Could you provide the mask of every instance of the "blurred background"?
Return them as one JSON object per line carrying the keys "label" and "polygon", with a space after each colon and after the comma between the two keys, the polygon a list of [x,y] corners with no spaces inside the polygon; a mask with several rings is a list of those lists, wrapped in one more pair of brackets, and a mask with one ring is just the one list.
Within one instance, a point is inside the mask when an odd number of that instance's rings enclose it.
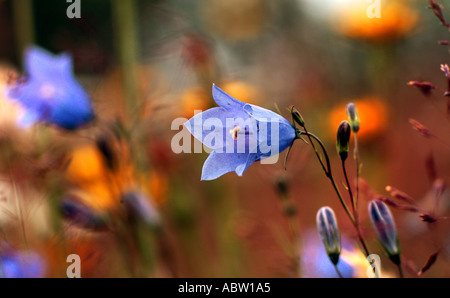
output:
{"label": "blurred background", "polygon": [[[335,147],[337,125],[346,118],[345,106],[349,102],[355,102],[361,121],[359,147],[362,170],[360,205],[362,231],[372,252],[381,255],[382,275],[388,277],[398,276],[395,266],[381,252],[367,214],[367,202],[377,195],[390,196],[385,187],[390,185],[410,195],[420,207],[440,218],[434,223],[423,222],[418,214],[392,208],[401,244],[405,276],[414,277],[433,253],[440,251],[436,262],[422,277],[450,277],[450,193],[444,189],[436,204],[436,182],[448,181],[450,172],[450,119],[447,113],[447,80],[439,66],[450,61],[449,47],[437,42],[449,38],[450,34],[429,8],[426,0],[381,0],[381,18],[369,19],[366,13],[369,2],[353,0],[128,0],[80,0],[81,18],[69,18],[66,13],[71,4],[61,0],[0,0],[0,179],[0,254],[11,275],[29,277],[65,277],[69,253],[81,256],[81,277],[337,277],[317,233],[315,217],[320,206],[331,206],[335,211],[342,234],[343,248],[340,264],[345,276],[366,277],[367,263],[355,244],[355,232],[310,146],[299,141],[294,144],[285,171],[283,151],[276,165],[253,164],[241,178],[232,172],[213,181],[200,181],[202,165],[208,154],[175,154],[171,148],[172,137],[180,130],[171,128],[174,118],[191,118],[196,110],[205,110],[215,105],[210,95],[213,82],[236,99],[275,110],[275,103],[289,120],[288,106],[293,105],[300,111],[310,131],[322,139],[332,159],[333,171],[345,197],[344,179]],[[98,120],[94,126],[71,133],[38,124],[27,131],[15,126],[18,107],[5,97],[3,90],[13,76],[22,75],[24,50],[34,44],[54,53],[68,52],[73,58],[75,75],[91,96]],[[133,193],[154,209],[147,213],[123,205],[124,197]],[[408,81],[429,81],[440,88],[427,97]],[[411,117],[427,127],[434,137],[424,137],[410,125]],[[349,157],[348,168],[351,181],[355,181],[355,162]],[[107,166],[108,160],[116,160],[117,168]],[[287,188],[286,193],[280,193],[280,186]],[[76,216],[81,210],[89,215]]]}

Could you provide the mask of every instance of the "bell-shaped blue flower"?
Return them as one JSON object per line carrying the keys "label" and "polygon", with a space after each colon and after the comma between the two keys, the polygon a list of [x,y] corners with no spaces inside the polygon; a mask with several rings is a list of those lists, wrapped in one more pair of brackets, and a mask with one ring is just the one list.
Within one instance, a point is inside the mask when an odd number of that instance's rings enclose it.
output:
{"label": "bell-shaped blue flower", "polygon": [[220,107],[212,108],[196,115],[186,122],[185,125],[192,135],[206,146],[213,150],[204,163],[201,180],[212,180],[234,170],[240,177],[253,162],[261,160],[280,153],[291,145],[296,137],[296,132],[291,123],[276,113],[260,107],[242,102],[230,96],[213,84],[212,96]]}
{"label": "bell-shaped blue flower", "polygon": [[9,250],[0,255],[0,278],[39,278],[44,277],[45,271],[45,264],[43,259],[38,254],[34,253],[27,253],[16,251]]}
{"label": "bell-shaped blue flower", "polygon": [[19,121],[19,126],[23,127],[27,127],[34,123],[39,121],[48,124],[52,124],[68,130],[76,129],[89,122],[94,118],[94,114],[89,96],[86,92],[74,77],[72,67],[72,59],[68,54],[53,55],[38,47],[32,47],[27,50],[24,61],[27,75],[25,79],[20,80],[15,85],[7,87],[7,97],[18,101],[25,109],[25,113]]}

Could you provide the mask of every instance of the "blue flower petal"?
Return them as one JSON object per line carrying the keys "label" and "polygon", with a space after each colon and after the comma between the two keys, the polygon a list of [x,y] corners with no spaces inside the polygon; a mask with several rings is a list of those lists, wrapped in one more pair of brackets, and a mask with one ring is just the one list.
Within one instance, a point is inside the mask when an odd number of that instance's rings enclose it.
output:
{"label": "blue flower petal", "polygon": [[204,164],[202,171],[202,175],[201,180],[212,180],[217,178],[229,172],[235,171],[240,177],[245,171],[253,162],[257,160],[257,154],[253,153],[252,154],[244,153],[218,153],[214,150],[208,157]]}
{"label": "blue flower petal", "polygon": [[212,95],[217,104],[225,109],[230,111],[234,110],[236,112],[241,111],[243,106],[246,104],[232,97],[219,88],[214,84],[213,83]]}
{"label": "blue flower petal", "polygon": [[72,60],[70,56],[66,54],[54,55],[43,49],[35,46],[34,46],[27,49],[25,59],[25,66],[27,70],[30,74],[38,74],[40,73],[46,76],[52,76],[56,75],[61,76],[70,76],[72,72]]}
{"label": "blue flower petal", "polygon": [[[254,150],[257,146],[256,134],[257,130],[255,121],[251,121],[246,113],[240,113],[244,118],[239,117],[233,112],[228,111],[221,107],[215,107],[198,114],[197,114],[184,124],[192,135],[206,146],[212,149],[217,149],[221,152],[231,152],[229,151],[245,153],[243,152],[257,152]],[[230,131],[237,126],[241,127],[244,130],[248,130],[249,134],[241,137],[245,139],[245,144],[242,142],[235,142],[232,137]],[[239,145],[242,149],[242,145],[247,145],[245,150],[236,151]]]}
{"label": "blue flower petal", "polygon": [[[295,130],[292,126],[292,124],[278,114],[266,109],[254,105],[246,104],[243,108],[245,112],[259,122],[259,138],[258,140],[260,152],[262,153],[262,157],[269,157],[283,151],[291,145],[296,136]],[[274,131],[272,129],[276,122],[278,125],[278,134]],[[277,148],[273,146],[278,146]]]}

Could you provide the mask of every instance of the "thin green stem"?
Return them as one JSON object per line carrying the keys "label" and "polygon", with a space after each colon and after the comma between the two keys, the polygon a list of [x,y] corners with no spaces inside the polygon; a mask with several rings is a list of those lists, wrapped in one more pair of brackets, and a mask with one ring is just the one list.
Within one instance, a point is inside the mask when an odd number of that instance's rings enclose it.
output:
{"label": "thin green stem", "polygon": [[397,264],[398,269],[400,278],[404,278],[403,269],[402,271],[401,263]]}
{"label": "thin green stem", "polygon": [[[362,237],[358,222],[357,221],[350,211],[341,194],[337,186],[331,171],[330,160],[327,152],[324,145],[320,139],[313,134],[308,132],[304,126],[305,132],[298,131],[297,133],[300,135],[303,134],[307,135],[308,138],[313,147],[314,150],[322,166],[327,177],[330,181],[340,201],[357,232],[359,241],[360,241],[364,251],[366,257],[370,254],[366,244],[363,237]],[[319,144],[324,155],[326,160],[327,167],[325,167],[322,161],[314,144],[313,139]],[[347,185],[350,190],[350,186],[348,183],[348,177],[347,179]]]}
{"label": "thin green stem", "polygon": [[358,138],[357,133],[354,133],[354,138],[355,142],[354,147],[354,157],[356,164],[356,197],[354,202],[355,206],[355,210],[358,210],[359,192],[359,178],[360,172],[359,153]]}
{"label": "thin green stem", "polygon": [[[344,208],[347,214],[353,225],[355,224],[355,221],[353,217],[338,188],[335,181],[331,171],[330,159],[324,145],[320,139],[313,134],[307,132],[306,128],[304,127],[305,128],[305,132],[299,132],[300,136],[302,134],[308,135],[307,136],[316,154],[317,158],[318,158],[327,177],[330,181],[339,199],[341,204]],[[313,139],[320,145],[321,149],[325,156],[326,162],[326,168],[314,144]]]}
{"label": "thin green stem", "polygon": [[357,211],[355,208],[354,199],[351,186],[349,182],[344,159],[342,162],[342,167],[347,187],[351,202],[353,210],[354,220],[354,226],[357,232],[357,234],[359,241],[360,241],[366,257],[370,255],[369,251],[365,242],[362,236],[359,224],[359,216]]}
{"label": "thin green stem", "polygon": [[339,278],[343,278],[343,277],[338,268],[336,264],[333,264],[337,274],[338,274]]}
{"label": "thin green stem", "polygon": [[138,113],[139,103],[139,97],[137,85],[138,79],[137,65],[138,59],[138,49],[137,26],[135,25],[136,17],[136,5],[135,0],[129,0],[125,1],[121,0],[114,0],[112,4],[114,21],[117,34],[117,44],[120,60],[122,72],[122,79],[126,96],[127,110],[130,119],[134,119]]}
{"label": "thin green stem", "polygon": [[356,219],[356,215],[355,208],[354,199],[351,186],[349,182],[349,181],[347,173],[345,164],[345,160],[342,160],[342,165],[343,173],[345,178],[346,184],[350,199],[352,206],[353,215],[355,216],[355,221]]}
{"label": "thin green stem", "polygon": [[11,0],[14,25],[13,28],[15,28],[15,39],[16,47],[19,52],[19,56],[21,56],[24,50],[29,46],[34,43],[35,38],[34,29],[33,4],[33,0],[16,0],[12,1]]}

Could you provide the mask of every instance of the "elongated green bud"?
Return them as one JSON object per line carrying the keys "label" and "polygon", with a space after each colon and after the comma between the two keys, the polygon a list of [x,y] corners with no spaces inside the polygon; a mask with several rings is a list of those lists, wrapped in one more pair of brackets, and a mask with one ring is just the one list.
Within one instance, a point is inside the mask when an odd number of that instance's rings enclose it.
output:
{"label": "elongated green bud", "polygon": [[351,131],[350,125],[347,121],[343,120],[340,124],[337,131],[337,151],[342,161],[346,160],[348,156],[349,147],[349,143]]}
{"label": "elongated green bud", "polygon": [[360,125],[359,117],[357,111],[356,107],[354,103],[348,103],[346,109],[347,114],[350,125],[353,132],[353,133],[357,133],[359,131]]}
{"label": "elongated green bud", "polygon": [[339,260],[341,249],[341,241],[337,223],[333,210],[330,207],[326,206],[321,208],[320,208],[317,214],[316,219],[317,228],[322,241],[325,247],[327,255],[329,256],[331,262],[336,266]]}
{"label": "elongated green bud", "polygon": [[384,202],[378,200],[374,200],[369,203],[369,214],[373,227],[376,232],[379,239],[384,248],[393,262],[398,265],[400,262],[400,249],[396,227],[394,222],[393,217],[388,207]]}

